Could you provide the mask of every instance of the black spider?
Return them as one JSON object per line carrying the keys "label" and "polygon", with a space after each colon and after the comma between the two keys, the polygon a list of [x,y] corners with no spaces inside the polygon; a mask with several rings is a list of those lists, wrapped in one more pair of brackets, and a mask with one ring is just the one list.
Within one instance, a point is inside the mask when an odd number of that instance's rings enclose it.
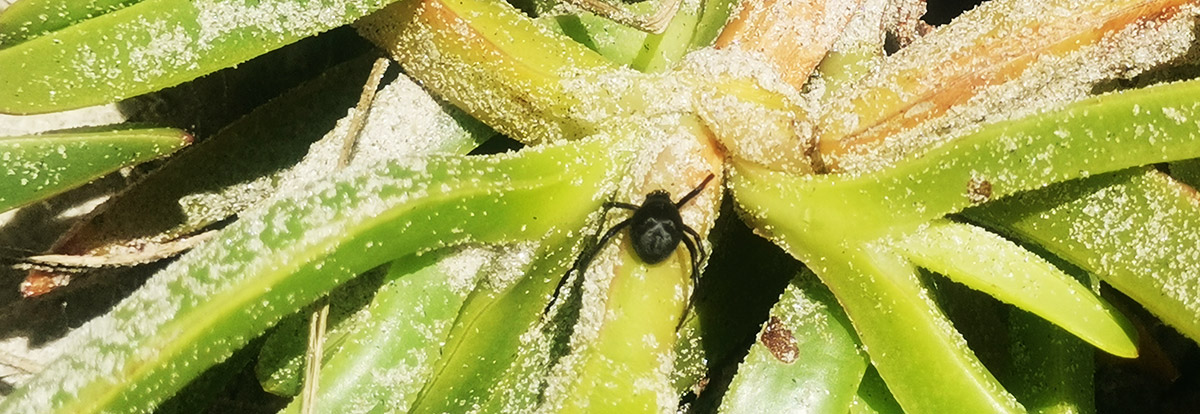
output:
{"label": "black spider", "polygon": [[[683,223],[679,209],[702,191],[715,176],[710,173],[700,184],[677,202],[672,202],[669,193],[663,190],[657,190],[648,194],[641,205],[619,202],[605,202],[605,209],[616,207],[634,211],[633,216],[616,224],[601,237],[595,246],[582,252],[571,268],[581,274],[586,270],[591,261],[615,235],[626,227],[630,227],[631,242],[635,252],[642,261],[648,264],[655,264],[663,261],[675,251],[681,241],[688,249],[692,263],[691,277],[694,285],[698,280],[698,269],[706,254],[702,249],[697,253],[700,237],[695,230]],[[563,277],[559,282],[551,298],[557,297],[567,278]],[[691,305],[690,299],[686,311]]]}

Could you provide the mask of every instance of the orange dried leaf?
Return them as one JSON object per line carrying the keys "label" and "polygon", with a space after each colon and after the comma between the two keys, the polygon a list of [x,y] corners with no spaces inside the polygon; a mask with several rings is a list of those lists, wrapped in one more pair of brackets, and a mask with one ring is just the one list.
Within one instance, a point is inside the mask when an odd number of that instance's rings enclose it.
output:
{"label": "orange dried leaf", "polygon": [[820,128],[821,154],[833,168],[843,170],[872,169],[982,124],[1024,116],[1039,110],[1050,109],[1087,96],[1097,82],[1118,77],[1131,76],[1183,54],[1191,43],[1191,16],[1195,14],[1194,1],[1176,0],[1129,0],[1102,2],[1075,0],[1049,2],[1027,1],[990,2],[960,17],[953,25],[945,26],[903,50],[859,85],[834,98]]}
{"label": "orange dried leaf", "polygon": [[855,11],[861,4],[863,0],[763,0],[746,2],[742,7],[740,14],[728,24],[716,43],[717,49],[738,48],[746,51],[759,53],[774,66],[784,80],[798,90],[802,87],[815,67],[820,62],[837,39]]}

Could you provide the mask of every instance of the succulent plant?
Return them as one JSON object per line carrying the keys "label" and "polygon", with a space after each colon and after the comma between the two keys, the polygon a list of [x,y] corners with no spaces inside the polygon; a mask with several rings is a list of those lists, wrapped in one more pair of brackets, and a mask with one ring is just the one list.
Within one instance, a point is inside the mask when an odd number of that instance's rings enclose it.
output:
{"label": "succulent plant", "polygon": [[[45,113],[104,104],[180,85],[310,37],[331,38],[348,24],[374,47],[359,52],[348,41],[331,45],[354,56],[214,132],[195,132],[198,141],[82,219],[46,253],[22,257],[25,295],[45,294],[79,277],[63,273],[169,261],[130,296],[61,339],[61,355],[0,401],[0,413],[175,412],[202,408],[240,373],[253,370],[263,390],[290,398],[286,412],[1091,412],[1096,410],[1095,352],[1115,360],[1164,353],[1150,329],[1163,323],[1193,351],[1200,338],[1200,206],[1192,189],[1200,147],[1200,91],[1192,61],[1199,4],[1182,0],[992,0],[935,29],[921,22],[924,0],[501,1],[497,0],[153,0],[68,3],[21,0],[0,15],[0,112]],[[0,209],[23,206],[130,164],[165,155],[191,141],[186,124],[127,125],[0,139],[9,173],[0,182]],[[646,264],[624,230],[606,244],[596,239],[630,216],[627,210],[655,191],[685,195],[712,174],[717,178],[677,210],[711,257],[694,287],[690,249],[680,247],[662,263]],[[490,153],[477,146],[514,139],[520,149]],[[379,90],[385,59],[402,69]],[[642,24],[666,13],[667,25]]]}

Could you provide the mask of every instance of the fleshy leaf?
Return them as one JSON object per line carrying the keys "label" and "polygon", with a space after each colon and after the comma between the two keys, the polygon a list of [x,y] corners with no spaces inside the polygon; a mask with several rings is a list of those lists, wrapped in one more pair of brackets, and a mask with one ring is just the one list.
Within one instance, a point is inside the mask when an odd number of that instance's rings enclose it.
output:
{"label": "fleshy leaf", "polygon": [[[548,24],[552,24],[575,41],[587,46],[614,62],[624,64],[642,72],[661,72],[672,68],[685,54],[693,49],[710,45],[737,2],[728,0],[683,3],[675,16],[663,32],[658,34],[649,34],[602,17],[587,13],[541,17]],[[624,6],[631,9],[645,11],[649,7],[660,7],[656,2],[645,2]]]}
{"label": "fleshy leaf", "polygon": [[939,220],[901,240],[898,244],[908,258],[916,265],[941,274],[953,280],[1042,317],[1101,349],[1118,356],[1132,358],[1137,356],[1137,333],[1131,324],[1117,310],[1094,294],[1089,289],[1038,256],[978,227],[943,220]]}
{"label": "fleshy leaf", "polygon": [[886,384],[873,367],[869,367],[863,377],[854,401],[849,410],[849,414],[903,414],[904,412],[891,394]]}
{"label": "fleshy leaf", "polygon": [[588,136],[609,121],[617,103],[609,99],[586,95],[572,89],[570,85],[592,81],[598,74],[618,70],[615,65],[594,52],[562,35],[540,26],[510,6],[496,0],[417,0],[398,3],[355,23],[359,32],[399,61],[408,73],[429,88],[494,128],[527,144]]}
{"label": "fleshy leaf", "polygon": [[[675,403],[669,396],[674,396],[669,374],[674,358],[673,352],[676,328],[686,303],[687,286],[691,284],[689,255],[683,248],[661,265],[644,266],[626,243],[626,236],[613,243],[622,247],[615,258],[598,258],[588,270],[600,272],[611,272],[611,278],[591,283],[608,286],[607,292],[601,293],[584,286],[584,298],[605,297],[605,302],[586,299],[572,341],[572,355],[565,357],[558,368],[566,378],[551,381],[563,381],[548,398],[558,413],[616,413],[669,411]],[[564,398],[560,404],[554,398]]]}
{"label": "fleshy leaf", "polygon": [[[553,254],[565,256],[538,268],[518,286],[473,292],[451,334],[440,374],[426,389],[416,410],[420,412],[456,412],[472,407],[491,412],[527,412],[537,409],[557,411],[596,410],[656,410],[676,404],[670,376],[677,329],[690,283],[689,251],[683,245],[662,263],[649,266],[634,257],[623,232],[589,265],[578,325],[575,320],[571,297],[579,298],[578,289],[565,290],[545,316],[546,302],[578,253],[576,249],[556,249]],[[668,189],[674,194],[685,194],[701,181],[713,168],[705,145],[693,135],[699,121],[693,120],[691,127],[664,141],[646,140],[635,134],[633,140],[645,143],[638,157],[656,160],[665,155],[676,157],[671,163],[635,163],[620,176],[633,178],[635,184],[622,186],[620,199],[635,200],[654,189]],[[700,235],[706,234],[719,204],[719,186],[714,181],[680,210],[684,221]],[[629,213],[616,209],[607,215],[611,226]],[[548,240],[549,246],[566,242]],[[561,273],[544,273],[557,269]]]}
{"label": "fleshy leaf", "polygon": [[[738,166],[728,184],[744,214],[761,234],[766,235],[812,269],[836,296],[846,311],[873,363],[907,412],[1020,412],[1020,406],[981,364],[947,318],[934,303],[916,275],[916,269],[890,248],[885,241],[855,239],[871,222],[855,214],[863,211],[863,205],[843,208],[838,216],[843,222],[831,222],[812,211],[822,207],[803,202],[796,194],[803,190],[784,174],[765,175],[744,166]],[[945,393],[945,389],[956,389],[955,393]],[[927,372],[938,372],[937,376],[930,377]]]}
{"label": "fleshy leaf", "polygon": [[0,179],[0,212],[40,200],[81,185],[123,167],[147,161],[167,155],[191,143],[191,135],[176,129],[162,128],[134,129],[128,126],[110,127],[60,131],[35,135],[0,137],[0,161],[6,168]]}
{"label": "fleshy leaf", "polygon": [[198,232],[215,223],[225,220],[276,192],[281,172],[298,162],[311,144],[332,128],[340,115],[353,105],[369,63],[360,58],[357,65],[347,64],[330,71],[327,76],[298,88],[255,110],[154,171],[106,203],[105,208],[73,228],[59,240],[51,250],[53,254],[113,256],[153,249],[153,245]]}
{"label": "fleshy leaf", "polygon": [[1061,184],[1038,191],[1026,193],[966,212],[969,217],[1041,247],[1095,275],[1132,298],[1189,338],[1200,341],[1200,281],[1196,265],[1200,258],[1200,233],[1197,226],[1200,221],[1200,205],[1193,190],[1160,173],[1144,169],[1136,169]]}
{"label": "fleshy leaf", "polygon": [[987,2],[890,56],[880,68],[824,104],[824,115],[818,126],[822,155],[833,170],[859,172],[879,169],[940,142],[978,130],[980,125],[1015,119],[1054,109],[1092,94],[1095,84],[1108,79],[1132,76],[1186,53],[1193,41],[1192,27],[1197,10],[1192,0],[1125,0],[1098,2],[1089,0],[1011,0]]}
{"label": "fleshy leaf", "polygon": [[1061,110],[1019,120],[1000,123],[937,148],[920,157],[899,162],[896,166],[867,175],[838,174],[794,176],[735,160],[735,177],[744,176],[766,185],[780,198],[787,194],[789,204],[798,206],[806,231],[846,238],[869,239],[895,231],[908,231],[930,220],[1021,191],[1035,189],[1054,183],[1151,163],[1200,157],[1199,135],[1196,120],[1200,106],[1200,81],[1187,81],[1099,96],[1070,105]]}
{"label": "fleshy leaf", "polygon": [[595,139],[576,144],[528,149],[519,154],[475,158],[441,157],[350,168],[316,184],[299,188],[225,228],[218,238],[189,253],[147,282],[140,290],[106,314],[72,333],[73,348],[0,404],[0,413],[86,413],[147,410],[288,314],[293,313],[356,274],[393,259],[425,251],[467,243],[500,243],[534,239],[577,229],[600,202],[606,177],[614,172],[624,151],[614,148],[612,139]]}
{"label": "fleshy leaf", "polygon": [[303,2],[287,0],[242,1],[200,0],[147,0],[0,50],[0,73],[7,74],[0,79],[0,113],[36,113],[58,111],[111,102],[175,85],[245,61],[298,40],[353,21],[388,4],[392,0],[318,0]]}
{"label": "fleshy leaf", "polygon": [[[342,346],[323,365],[316,399],[316,412],[356,413],[377,412],[381,410],[406,412],[426,381],[431,377],[449,330],[467,295],[485,274],[498,272],[519,273],[525,268],[519,262],[531,258],[531,249],[519,248],[494,251],[483,249],[468,249],[436,255],[444,258],[435,262],[419,259],[403,259],[391,267],[383,285],[375,294],[371,304],[364,309]],[[301,399],[296,397],[283,412],[301,412]]]}
{"label": "fleshy leaf", "polygon": [[[329,292],[324,303],[314,303],[283,319],[267,334],[255,362],[255,374],[263,390],[276,395],[292,397],[300,394],[303,388],[306,354],[309,343],[309,326],[313,312],[327,302],[329,308],[324,346],[323,362],[338,353],[345,344],[349,335],[356,331],[365,313],[361,310],[372,302],[376,293],[384,283],[384,277],[390,268],[382,266],[357,276]],[[424,261],[402,258],[405,266],[417,266]]]}
{"label": "fleshy leaf", "polygon": [[19,42],[57,30],[90,18],[114,11],[142,0],[92,0],[70,1],[38,0],[22,0],[14,3],[0,13],[0,48],[10,46]]}
{"label": "fleshy leaf", "polygon": [[1054,414],[1095,413],[1095,397],[1096,389],[1093,382],[1095,354],[1088,345],[1069,333],[1032,314],[1015,310],[1009,314],[1009,331],[1012,342],[1009,347],[1012,364],[1012,370],[1006,383],[1007,387],[1031,413]]}
{"label": "fleshy leaf", "polygon": [[[544,317],[543,313],[559,279],[569,269],[577,251],[577,241],[562,232],[540,240],[542,248],[536,251],[537,258],[517,281],[507,277],[490,277],[467,297],[432,368],[433,373],[408,411],[415,413],[461,412],[466,407],[489,407],[492,412],[525,412],[535,406],[548,367],[552,337],[544,336],[538,328]],[[514,270],[524,270],[523,265]]]}
{"label": "fleshy leaf", "polygon": [[[106,203],[102,211],[74,227],[53,246],[51,254],[113,258],[111,265],[128,265],[137,263],[115,263],[119,257],[140,257],[178,239],[208,229],[274,194],[290,178],[304,173],[288,169],[329,171],[329,167],[312,161],[296,165],[306,153],[338,153],[320,150],[340,145],[347,129],[342,117],[358,97],[373,56],[364,56],[333,68],[320,77],[282,95],[235,122],[152,173]],[[408,156],[437,152],[465,154],[492,133],[454,108],[444,108],[408,78],[401,76],[380,91],[357,139],[358,154],[372,158]],[[323,136],[335,144],[312,145]],[[309,171],[310,177],[321,174]]]}
{"label": "fleshy leaf", "polygon": [[849,409],[860,386],[860,381],[868,365],[865,353],[861,352],[852,325],[831,292],[809,270],[797,275],[786,289],[738,370],[722,402],[720,413],[810,413],[843,412]]}

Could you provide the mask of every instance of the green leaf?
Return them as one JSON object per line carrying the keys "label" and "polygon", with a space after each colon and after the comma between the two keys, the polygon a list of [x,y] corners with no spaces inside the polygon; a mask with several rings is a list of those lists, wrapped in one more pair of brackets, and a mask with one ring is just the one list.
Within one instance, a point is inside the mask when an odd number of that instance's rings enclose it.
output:
{"label": "green leaf", "polygon": [[715,411],[721,402],[721,393],[707,391],[710,372],[732,372],[746,354],[748,344],[754,341],[774,305],[802,267],[796,260],[770,241],[756,235],[735,214],[730,203],[722,204],[720,215],[711,232],[712,251],[693,295],[695,304],[677,335],[674,388],[679,396],[690,392],[701,391],[690,409],[705,412]]}
{"label": "green leaf", "polygon": [[365,18],[355,24],[360,34],[386,51],[404,67],[406,72],[436,93],[497,130],[527,144],[585,137],[612,125],[612,115],[628,113],[633,102],[622,102],[619,95],[628,91],[591,87],[598,76],[635,74],[631,71],[619,71],[617,66],[596,53],[562,35],[539,25],[509,5],[497,0],[437,0],[424,2],[399,2]]}
{"label": "green leaf", "polygon": [[[263,390],[277,395],[290,397],[298,395],[303,387],[306,354],[309,343],[309,326],[313,311],[323,304],[319,302],[305,307],[300,311],[283,318],[267,335],[255,363],[255,373]],[[361,324],[365,313],[361,311],[372,302],[377,292],[384,283],[384,277],[388,270],[385,265],[364,273],[332,290],[327,296],[329,307],[323,361],[327,361],[347,343],[347,337],[355,332]],[[404,267],[416,266],[426,261],[404,258]]]}
{"label": "green leaf", "polygon": [[[554,15],[544,22],[559,30],[577,42],[587,46],[614,62],[626,65],[643,72],[664,72],[674,67],[687,52],[710,45],[719,33],[737,2],[729,0],[691,2],[684,2],[671,22],[661,34],[649,34],[602,17],[587,13],[568,15]],[[652,14],[655,8],[663,6],[661,2],[643,2],[621,6],[634,13],[644,15]]]}
{"label": "green leaf", "polygon": [[370,59],[357,59],[332,69],[323,76],[284,94],[229,125],[151,173],[106,203],[106,207],[73,228],[59,240],[57,253],[105,256],[118,252],[143,250],[146,246],[169,241],[197,232],[238,213],[276,192],[283,172],[301,160],[311,144],[326,134],[355,102],[370,66]]}
{"label": "green leaf", "polygon": [[844,412],[849,409],[860,386],[860,381],[868,365],[866,355],[858,349],[857,339],[849,320],[831,292],[817,280],[815,275],[806,270],[795,277],[771,312],[771,316],[741,364],[721,405],[720,413],[787,413],[816,412],[823,413]]}
{"label": "green leaf", "polygon": [[35,135],[0,137],[0,160],[6,168],[0,179],[0,211],[4,211],[43,199],[84,184],[120,168],[165,156],[191,143],[191,136],[183,131],[167,128],[134,129],[125,125],[107,127],[59,131]]}
{"label": "green leaf", "polygon": [[880,171],[859,175],[842,174],[797,176],[772,171],[744,162],[735,162],[734,177],[746,176],[778,195],[788,194],[787,202],[800,210],[805,231],[849,239],[868,240],[892,232],[906,232],[919,225],[972,206],[1021,191],[1035,189],[1054,183],[1146,164],[1200,157],[1200,133],[1195,129],[1200,110],[1200,81],[1188,81],[1099,96],[1072,104],[1061,110],[993,125]]}
{"label": "green leaf", "polygon": [[898,244],[907,258],[920,267],[939,273],[955,281],[993,296],[997,299],[1033,313],[1061,327],[1101,349],[1118,356],[1132,358],[1137,356],[1137,333],[1131,323],[1114,308],[1077,281],[1036,255],[996,235],[974,226],[938,219],[926,227],[903,238]]}
{"label": "green leaf", "polygon": [[[980,363],[948,319],[937,307],[917,276],[915,268],[890,247],[888,239],[866,240],[851,238],[871,222],[860,219],[865,206],[844,207],[841,218],[844,229],[824,228],[832,224],[812,210],[824,207],[797,203],[797,193],[806,190],[787,174],[761,174],[756,169],[739,166],[728,183],[744,214],[759,229],[814,271],[836,296],[850,318],[874,365],[888,384],[896,399],[909,412],[1020,412],[1021,407]],[[938,372],[937,376],[929,377],[928,372]]]}
{"label": "green leaf", "polygon": [[[897,401],[909,412],[1022,412],[1021,407],[981,364],[951,323],[932,301],[928,292],[921,284],[912,265],[884,246],[867,246],[852,256],[841,255],[833,256],[827,261],[813,261],[810,265],[823,270],[817,272],[842,303],[874,365],[887,383]],[[951,393],[943,392],[950,389],[956,390]]]}
{"label": "green leaf", "polygon": [[[323,364],[315,407],[316,412],[356,413],[375,412],[380,410],[406,412],[422,387],[431,376],[449,331],[468,293],[475,287],[477,280],[494,267],[510,264],[499,257],[506,252],[479,249],[467,249],[447,255],[433,255],[427,259],[407,259],[399,261],[389,269],[386,279],[344,340],[344,344]],[[296,397],[283,412],[301,412],[301,399]]]}
{"label": "green leaf", "polygon": [[0,50],[0,73],[7,74],[0,79],[0,113],[36,113],[58,111],[111,102],[175,85],[245,61],[298,40],[353,21],[395,0],[317,0],[302,2],[287,0],[268,0],[249,2],[241,0],[147,0],[124,8]]}
{"label": "green leaf", "polygon": [[1088,344],[1037,316],[1015,309],[1009,316],[1009,329],[1012,342],[1009,347],[1012,360],[1012,370],[1006,383],[1007,387],[1031,413],[1050,414],[1095,413],[1096,389],[1093,382],[1095,356]]}
{"label": "green leaf", "polygon": [[[533,261],[520,279],[513,282],[503,282],[504,278],[493,278],[479,287],[468,296],[456,320],[434,369],[435,375],[426,384],[410,412],[419,413],[461,412],[469,407],[485,412],[529,412],[539,403],[538,393],[542,390],[558,339],[557,333],[545,331],[544,311],[557,283],[569,269],[578,251],[576,238],[560,233],[541,240]],[[594,209],[600,209],[600,203],[583,203]]]}
{"label": "green leaf", "polygon": [[91,0],[69,1],[41,0],[20,0],[0,12],[0,47],[6,47],[66,27],[84,20],[108,13],[138,2],[142,0]]}
{"label": "green leaf", "polygon": [[[301,169],[328,171],[323,155],[338,152],[321,150],[341,146],[347,130],[346,111],[355,105],[375,56],[364,55],[346,62],[259,107],[165,164],[107,202],[104,208],[70,230],[57,242],[53,253],[113,257],[132,252],[154,251],[154,247],[209,229],[274,194],[291,177],[302,174]],[[374,159],[432,153],[466,153],[493,133],[455,109],[443,106],[407,77],[401,76],[380,90],[368,116],[364,117],[365,129],[357,138],[357,157]]]}
{"label": "green leaf", "polygon": [[886,384],[873,367],[869,367],[863,377],[854,401],[849,410],[849,414],[903,414],[904,412],[889,391]]}
{"label": "green leaf", "polygon": [[[227,227],[218,237],[175,262],[107,314],[72,333],[75,345],[34,379],[0,403],[0,413],[87,413],[147,410],[281,319],[320,297],[354,275],[392,259],[434,249],[470,243],[505,243],[567,233],[580,227],[605,194],[604,187],[628,150],[615,149],[613,139],[594,139],[574,144],[526,149],[518,154],[475,158],[439,157],[350,168],[312,185],[293,190]],[[597,177],[593,182],[578,177]]]}
{"label": "green leaf", "polygon": [[967,211],[968,217],[1045,249],[1095,275],[1135,300],[1162,320],[1193,340],[1200,341],[1200,278],[1196,276],[1196,258],[1200,257],[1200,210],[1194,197],[1195,191],[1154,170],[1134,169],[1061,184],[998,201],[984,207]]}
{"label": "green leaf", "polygon": [[690,261],[686,250],[680,249],[665,261],[655,265],[645,265],[626,244],[627,237],[617,237],[606,250],[616,255],[600,256],[589,268],[589,273],[600,273],[601,284],[607,284],[607,291],[589,294],[586,287],[583,307],[571,341],[571,353],[558,365],[547,400],[557,413],[606,413],[663,412],[675,408],[676,402],[662,396],[675,394],[669,373],[673,362],[676,333],[687,299],[685,293],[690,285]]}

